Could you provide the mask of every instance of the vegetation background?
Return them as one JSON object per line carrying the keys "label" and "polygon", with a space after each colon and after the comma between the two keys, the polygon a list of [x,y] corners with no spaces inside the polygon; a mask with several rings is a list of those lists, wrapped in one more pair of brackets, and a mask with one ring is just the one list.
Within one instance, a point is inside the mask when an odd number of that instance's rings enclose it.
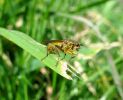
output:
{"label": "vegetation background", "polygon": [[82,47],[77,57],[72,60],[72,65],[81,72],[81,79],[75,78],[73,80],[69,80],[61,76],[49,68],[43,63],[34,57],[30,55],[30,54],[13,43],[2,37],[0,37],[0,100],[84,100],[82,99],[89,100],[87,99],[96,100],[123,100],[123,44],[122,46],[123,40],[123,0],[0,0],[0,26],[9,29],[17,30],[23,32],[38,42],[42,43],[47,40],[51,40],[55,39],[59,40],[64,39],[72,39],[84,44],[86,48]]}

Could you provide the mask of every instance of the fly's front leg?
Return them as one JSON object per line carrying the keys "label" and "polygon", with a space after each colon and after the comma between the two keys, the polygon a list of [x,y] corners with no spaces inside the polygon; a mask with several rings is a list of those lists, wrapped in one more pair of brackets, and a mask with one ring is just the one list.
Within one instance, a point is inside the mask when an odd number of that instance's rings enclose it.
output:
{"label": "fly's front leg", "polygon": [[64,54],[64,57],[59,60],[63,60],[65,58],[66,54]]}
{"label": "fly's front leg", "polygon": [[60,56],[58,52],[59,57],[58,58],[58,62],[57,60],[56,67],[59,63],[59,62],[65,58],[66,54],[65,53],[63,58],[59,59],[60,57]]}
{"label": "fly's front leg", "polygon": [[76,57],[74,56],[72,56],[69,60],[69,62],[74,58]]}

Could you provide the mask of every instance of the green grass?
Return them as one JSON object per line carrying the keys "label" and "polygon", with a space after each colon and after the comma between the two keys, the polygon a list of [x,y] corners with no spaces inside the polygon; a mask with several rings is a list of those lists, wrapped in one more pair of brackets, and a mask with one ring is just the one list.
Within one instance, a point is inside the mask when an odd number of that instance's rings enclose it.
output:
{"label": "green grass", "polygon": [[[123,87],[122,89],[123,81],[123,52],[122,54],[123,48],[122,44],[123,30],[122,26],[123,20],[123,16],[122,11],[123,9],[121,1],[102,0],[40,0],[33,0],[29,1],[21,0],[4,0],[0,0],[0,100],[32,100],[49,99],[58,100],[56,99],[65,100],[69,100],[90,99],[94,100],[101,99],[111,100],[115,99],[118,100],[123,99]],[[70,39],[75,40],[84,45],[79,51],[77,56],[69,62],[67,67],[63,66],[68,61],[70,56],[68,54],[63,61],[61,61],[57,67],[55,65],[58,59],[57,55],[52,54],[42,61],[40,60],[47,54],[46,46],[42,43],[48,40],[53,40],[56,39]]]}
{"label": "green grass", "polygon": [[59,61],[58,65],[56,65],[58,57],[55,59],[56,58],[50,55],[48,56],[44,59],[43,59],[47,54],[47,50],[46,46],[43,45],[35,41],[31,38],[23,33],[16,31],[11,30],[7,30],[3,28],[0,28],[0,35],[14,43],[25,50],[26,51],[28,52],[40,61],[41,61],[50,68],[54,70],[56,72],[68,79],[72,79],[72,77],[66,73],[66,70],[68,69],[63,69],[64,66]]}

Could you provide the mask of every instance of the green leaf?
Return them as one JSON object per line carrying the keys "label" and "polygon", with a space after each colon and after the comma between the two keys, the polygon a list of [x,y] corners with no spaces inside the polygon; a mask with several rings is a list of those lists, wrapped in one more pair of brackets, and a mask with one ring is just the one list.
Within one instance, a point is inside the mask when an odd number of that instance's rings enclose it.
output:
{"label": "green leaf", "polygon": [[[45,57],[47,53],[46,46],[41,44],[37,42],[27,35],[21,32],[13,30],[9,30],[2,28],[0,28],[0,36],[2,36],[7,39],[14,43],[29,53],[36,58],[41,61],[41,59]],[[46,66],[50,68],[59,74],[68,79],[72,79],[72,75],[73,73],[68,67],[66,62],[62,61],[59,62],[58,66],[56,66],[57,60],[58,59],[56,55],[48,55],[50,56],[46,57],[47,58],[43,60],[42,63],[46,65]]]}

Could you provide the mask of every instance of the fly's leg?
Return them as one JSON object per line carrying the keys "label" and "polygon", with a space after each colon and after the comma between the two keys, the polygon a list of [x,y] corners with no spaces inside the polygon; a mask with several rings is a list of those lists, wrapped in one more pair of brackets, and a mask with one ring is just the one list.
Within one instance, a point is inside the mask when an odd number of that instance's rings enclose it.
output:
{"label": "fly's leg", "polygon": [[65,58],[66,54],[64,54],[64,57],[59,60],[63,60]]}
{"label": "fly's leg", "polygon": [[59,62],[65,58],[66,54],[64,54],[64,57],[60,59],[60,55],[58,51],[58,60],[56,64],[56,67],[59,63]]}
{"label": "fly's leg", "polygon": [[76,57],[74,56],[72,56],[69,60],[69,62],[74,58]]}
{"label": "fly's leg", "polygon": [[48,57],[49,54],[48,49],[47,47],[47,52],[46,56],[41,59],[42,62],[46,57]]}

